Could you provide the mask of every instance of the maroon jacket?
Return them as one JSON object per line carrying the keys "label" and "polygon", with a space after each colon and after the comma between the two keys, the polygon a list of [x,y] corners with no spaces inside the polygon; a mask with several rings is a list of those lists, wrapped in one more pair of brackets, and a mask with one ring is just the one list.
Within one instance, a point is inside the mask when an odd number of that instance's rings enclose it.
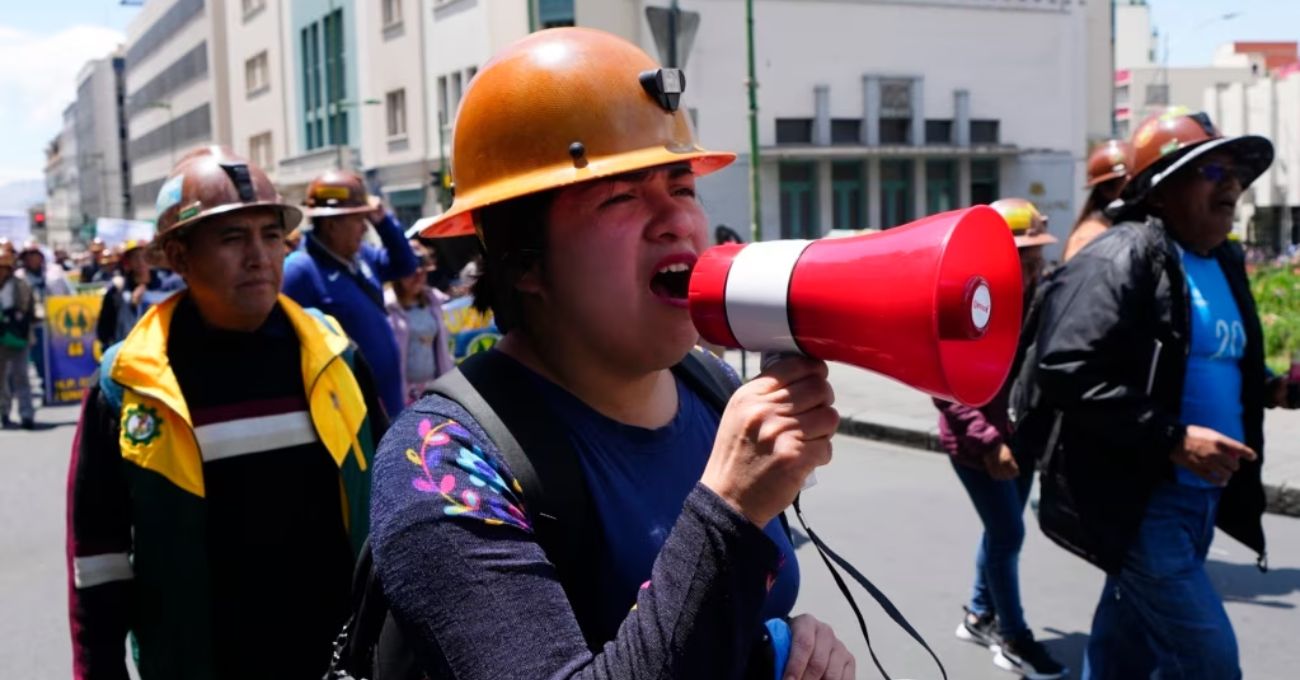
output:
{"label": "maroon jacket", "polygon": [[937,399],[933,400],[940,412],[939,425],[940,446],[953,457],[955,462],[981,470],[985,469],[983,459],[986,453],[997,451],[1010,436],[1010,426],[1008,414],[1009,395],[1012,381],[1008,381],[990,402],[983,407],[975,408]]}

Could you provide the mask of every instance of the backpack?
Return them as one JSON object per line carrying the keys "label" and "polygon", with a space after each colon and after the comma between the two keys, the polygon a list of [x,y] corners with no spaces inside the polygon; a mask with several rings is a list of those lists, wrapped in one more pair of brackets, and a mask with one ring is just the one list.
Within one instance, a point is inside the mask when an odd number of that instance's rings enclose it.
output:
{"label": "backpack", "polygon": [[[536,539],[556,569],[589,647],[596,651],[604,641],[590,628],[597,617],[589,616],[597,604],[593,593],[582,585],[595,581],[595,561],[577,558],[601,550],[602,535],[575,451],[562,425],[538,405],[547,403],[535,391],[524,369],[497,351],[472,354],[456,370],[439,378],[427,391],[458,403],[488,434],[521,486]],[[336,640],[327,680],[416,680],[425,677],[391,614],[375,569],[368,540],[357,562],[353,578],[351,616]],[[671,370],[720,415],[738,385],[735,376],[724,369],[720,361],[696,348]],[[784,513],[779,518],[789,534]]]}

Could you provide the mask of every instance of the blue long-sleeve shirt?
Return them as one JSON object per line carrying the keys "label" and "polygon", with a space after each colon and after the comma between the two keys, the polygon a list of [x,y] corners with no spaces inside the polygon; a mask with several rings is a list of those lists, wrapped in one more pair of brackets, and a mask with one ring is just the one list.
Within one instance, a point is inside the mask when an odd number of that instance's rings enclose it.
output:
{"label": "blue long-sleeve shirt", "polygon": [[304,307],[315,307],[333,316],[357,345],[372,369],[381,399],[390,416],[400,413],[405,405],[398,349],[383,300],[382,284],[408,275],[416,270],[417,260],[405,236],[403,227],[390,213],[374,226],[382,242],[381,248],[364,243],[353,262],[349,263],[327,250],[309,232],[301,248],[289,256],[284,265],[283,292]]}

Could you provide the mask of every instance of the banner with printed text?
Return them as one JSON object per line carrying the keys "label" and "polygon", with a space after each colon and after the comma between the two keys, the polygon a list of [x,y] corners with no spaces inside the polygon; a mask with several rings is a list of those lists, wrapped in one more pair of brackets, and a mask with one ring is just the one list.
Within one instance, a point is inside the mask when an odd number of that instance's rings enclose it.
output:
{"label": "banner with printed text", "polygon": [[97,346],[95,331],[102,300],[102,292],[87,294],[48,297],[46,301],[45,366],[45,403],[50,404],[67,404],[80,402],[90,385],[91,378],[97,367],[102,348]]}

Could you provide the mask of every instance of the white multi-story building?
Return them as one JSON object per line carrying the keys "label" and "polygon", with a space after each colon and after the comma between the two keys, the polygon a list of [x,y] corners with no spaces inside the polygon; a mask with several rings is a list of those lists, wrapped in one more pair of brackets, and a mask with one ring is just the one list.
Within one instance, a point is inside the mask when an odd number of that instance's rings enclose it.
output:
{"label": "white multi-story building", "polygon": [[[1051,218],[1052,230],[1063,233],[1069,228],[1082,180],[1082,161],[1089,141],[1110,136],[1112,68],[1110,3],[1055,0],[1027,3],[1016,0],[935,0],[923,4],[886,0],[755,0],[762,238],[818,236],[833,228],[888,228],[927,214],[1014,195],[1032,198]],[[687,84],[684,102],[705,146],[740,152],[736,164],[701,183],[702,198],[712,219],[747,233],[750,225],[749,148],[744,0],[680,0],[682,12],[698,13],[698,32],[680,38]],[[470,79],[495,51],[534,28],[574,24],[604,29],[627,37],[662,59],[645,11],[663,4],[629,0],[529,0],[524,7],[476,0],[434,0],[425,64],[431,82],[429,112],[449,122]],[[450,125],[442,133],[443,153],[450,154]]]}
{"label": "white multi-story building", "polygon": [[1114,0],[1114,31],[1115,69],[1120,70],[1152,66],[1157,63],[1158,34],[1153,28],[1150,8],[1146,0]]}
{"label": "white multi-story building", "polygon": [[148,0],[128,27],[125,54],[125,115],[128,130],[132,212],[136,218],[154,218],[157,193],[176,159],[197,145],[232,142],[230,111],[225,0]]}
{"label": "white multi-story building", "polygon": [[77,79],[77,102],[72,109],[75,113],[76,163],[78,167],[80,208],[83,220],[93,223],[99,217],[129,217],[133,202],[130,193],[130,168],[126,147],[127,141],[123,117],[124,95],[124,60],[119,53],[101,59],[90,61],[81,70]]}
{"label": "white multi-story building", "polygon": [[80,203],[80,191],[77,158],[76,129],[76,102],[64,109],[62,127],[59,133],[47,146],[45,172],[46,194],[45,208],[46,220],[46,243],[50,245],[66,245],[71,243],[84,221]]}
{"label": "white multi-story building", "polygon": [[231,147],[267,172],[274,182],[280,179],[277,173],[279,161],[295,154],[297,127],[291,124],[288,113],[297,83],[293,78],[293,71],[287,66],[285,40],[288,22],[289,4],[280,0],[227,0],[224,8],[227,42],[226,55],[227,59],[230,138]]}
{"label": "white multi-story building", "polygon": [[375,0],[361,3],[357,13],[360,112],[360,158],[367,184],[381,195],[402,224],[412,224],[422,216],[438,212],[431,174],[439,168],[437,119],[426,114],[431,85],[425,69],[426,55],[433,43],[427,38],[433,19],[433,3],[426,0]]}
{"label": "white multi-story building", "polygon": [[[1028,197],[1049,215],[1053,232],[1068,231],[1082,182],[1081,163],[1089,141],[1110,133],[1104,105],[1090,106],[1088,95],[1110,76],[1110,41],[1089,40],[1089,26],[1107,26],[1107,3],[941,0],[926,3],[771,0],[754,3],[758,91],[762,237],[816,237],[832,229],[889,228],[925,215],[1009,196]],[[744,5],[741,0],[682,1],[681,6],[700,13],[700,28],[686,65],[687,99],[705,145],[742,152],[737,163],[701,184],[703,200],[713,220],[747,231],[750,225]],[[642,44],[654,45],[644,30]]]}
{"label": "white multi-story building", "polygon": [[[1300,244],[1300,63],[1275,69],[1266,76],[1249,83],[1221,84],[1205,88],[1203,106],[1225,135],[1257,134],[1269,138],[1275,146],[1275,159],[1270,169],[1253,184],[1243,199],[1234,230],[1247,242],[1273,252],[1282,251],[1293,244]],[[1290,44],[1294,56],[1295,43]]]}

